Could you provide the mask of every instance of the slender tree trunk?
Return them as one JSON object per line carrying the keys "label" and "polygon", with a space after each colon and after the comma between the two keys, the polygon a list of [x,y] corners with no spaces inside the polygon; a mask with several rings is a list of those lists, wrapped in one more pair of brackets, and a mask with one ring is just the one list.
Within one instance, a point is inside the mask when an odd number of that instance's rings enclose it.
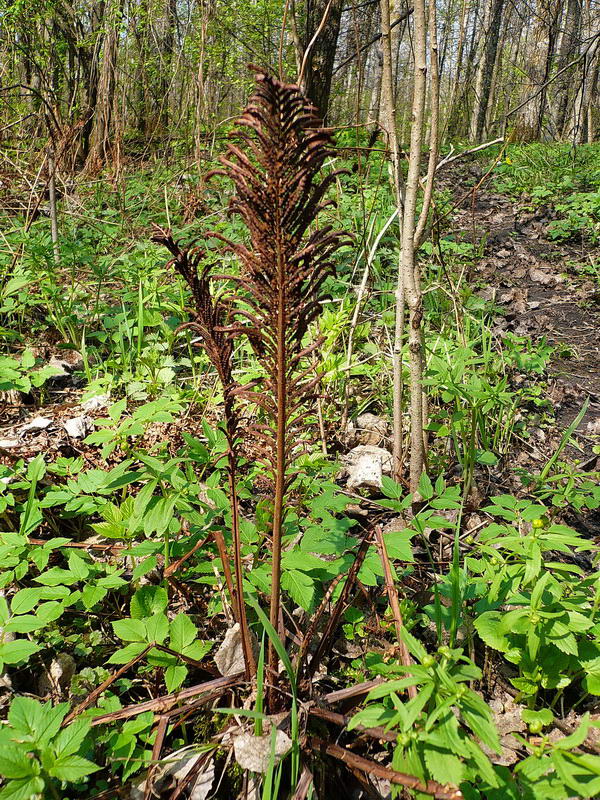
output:
{"label": "slender tree trunk", "polygon": [[489,102],[493,71],[497,52],[504,0],[488,0],[485,14],[483,35],[483,46],[477,69],[475,84],[475,99],[471,118],[470,134],[471,141],[478,142],[482,139],[484,133],[486,116]]}
{"label": "slender tree trunk", "polygon": [[410,470],[410,490],[415,494],[424,466],[423,415],[423,351],[422,330],[423,302],[418,269],[416,264],[415,233],[415,218],[419,185],[421,153],[424,132],[427,79],[427,68],[426,47],[427,27],[424,0],[414,0],[413,27],[414,68],[410,152],[403,213],[401,263],[402,277],[409,314],[409,330],[410,410],[411,435]]}
{"label": "slender tree trunk", "polygon": [[97,101],[90,140],[90,151],[87,164],[96,169],[103,165],[110,156],[111,144],[113,109],[116,81],[116,72],[119,32],[124,0],[118,0],[107,13],[107,30],[105,35],[100,72]]}
{"label": "slender tree trunk", "polygon": [[[334,64],[343,6],[343,0],[312,0],[308,7],[306,33],[303,43],[303,56],[306,60],[304,75],[304,88],[307,95],[318,109],[324,120],[328,112]],[[319,33],[317,33],[326,14],[326,21]],[[311,49],[306,56],[309,45]]]}
{"label": "slender tree trunk", "polygon": [[[390,0],[380,0],[381,16],[381,46],[383,59],[381,85],[381,115],[382,125],[386,133],[390,153],[391,175],[399,217],[401,219],[404,205],[397,130],[396,112],[393,87],[392,47],[390,25]],[[405,314],[405,290],[404,273],[401,260],[399,264],[396,290],[395,327],[393,350],[393,454],[395,479],[399,480],[401,476],[403,457],[403,387],[402,364],[403,334]]]}

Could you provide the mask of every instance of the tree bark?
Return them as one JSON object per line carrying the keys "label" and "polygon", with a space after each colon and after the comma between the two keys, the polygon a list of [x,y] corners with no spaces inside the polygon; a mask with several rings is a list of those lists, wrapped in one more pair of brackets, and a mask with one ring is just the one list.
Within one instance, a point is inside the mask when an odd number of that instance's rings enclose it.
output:
{"label": "tree bark", "polygon": [[488,0],[485,14],[483,36],[483,48],[477,68],[475,84],[475,100],[471,118],[470,138],[474,142],[480,142],[485,132],[486,115],[489,103],[493,71],[497,52],[504,0]]}
{"label": "tree bark", "polygon": [[[312,46],[306,60],[304,76],[304,88],[307,95],[317,108],[323,119],[327,117],[329,105],[333,72],[343,6],[343,0],[307,0],[306,27],[303,42],[303,58],[312,41]],[[326,13],[327,19],[325,24],[315,40],[313,40]]]}

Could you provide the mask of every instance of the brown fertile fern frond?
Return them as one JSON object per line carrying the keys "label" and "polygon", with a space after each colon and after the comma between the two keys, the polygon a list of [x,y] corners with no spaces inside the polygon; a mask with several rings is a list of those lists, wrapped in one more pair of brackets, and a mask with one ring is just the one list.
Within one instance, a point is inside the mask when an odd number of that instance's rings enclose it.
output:
{"label": "brown fertile fern frond", "polygon": [[[242,265],[241,276],[227,276],[236,282],[249,309],[235,312],[266,374],[260,388],[250,392],[238,390],[259,404],[266,413],[268,423],[255,429],[275,482],[272,537],[272,583],[270,620],[275,629],[279,628],[281,547],[284,517],[284,498],[293,476],[289,467],[307,430],[305,405],[320,380],[311,357],[322,342],[318,339],[307,345],[302,340],[320,311],[320,292],[324,282],[334,271],[332,256],[335,250],[347,241],[347,236],[329,226],[310,230],[319,212],[330,203],[323,198],[338,173],[334,172],[319,180],[315,180],[326,159],[332,154],[330,134],[322,127],[313,107],[297,86],[285,84],[259,71],[256,76],[257,90],[237,124],[226,154],[220,158],[223,168],[220,172],[234,181],[235,193],[229,209],[241,217],[249,231],[250,246],[232,242],[217,234],[238,257]],[[270,679],[276,681],[277,661],[274,647],[270,642],[269,655]]]}
{"label": "brown fertile fern frond", "polygon": [[199,333],[208,356],[216,370],[223,388],[225,429],[228,445],[228,474],[232,519],[232,535],[234,550],[235,588],[224,537],[218,527],[214,531],[215,541],[223,567],[226,584],[232,601],[236,619],[240,625],[247,677],[254,673],[255,665],[250,636],[246,618],[243,591],[243,571],[241,561],[241,546],[237,489],[238,439],[239,418],[234,399],[236,387],[232,372],[233,334],[230,326],[231,318],[231,308],[230,297],[214,296],[211,290],[210,264],[201,269],[200,264],[206,252],[199,248],[181,248],[170,232],[155,225],[154,241],[166,247],[173,257],[167,266],[173,266],[188,284],[192,294],[193,308],[190,312],[192,320],[180,328],[192,328]]}

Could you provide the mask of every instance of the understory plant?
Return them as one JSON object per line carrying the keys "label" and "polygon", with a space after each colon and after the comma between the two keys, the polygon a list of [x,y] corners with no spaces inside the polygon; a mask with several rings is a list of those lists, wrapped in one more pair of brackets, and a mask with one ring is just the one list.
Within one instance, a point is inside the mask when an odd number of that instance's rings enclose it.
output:
{"label": "understory plant", "polygon": [[[206,253],[198,248],[181,248],[168,231],[158,231],[155,240],[164,244],[173,256],[171,263],[187,281],[192,293],[191,325],[197,330],[222,385],[231,508],[234,580],[224,539],[216,539],[231,599],[241,628],[247,675],[254,673],[255,667],[245,610],[239,512],[236,481],[242,433],[241,415],[248,414],[243,426],[253,437],[256,462],[263,465],[271,479],[270,525],[263,549],[268,553],[271,578],[269,605],[269,625],[284,638],[280,622],[282,544],[285,533],[287,496],[297,473],[293,466],[309,435],[308,401],[314,398],[320,379],[318,352],[322,339],[314,335],[310,327],[320,313],[323,284],[334,271],[333,254],[347,239],[345,233],[314,224],[319,214],[329,203],[325,194],[339,172],[317,177],[326,159],[332,155],[330,134],[321,127],[314,109],[295,85],[287,85],[261,72],[257,72],[257,90],[239,121],[221,161],[222,169],[213,172],[233,181],[235,192],[230,202],[230,212],[240,217],[247,229],[248,244],[232,241],[219,233],[206,234],[224,242],[223,259],[229,251],[238,258],[239,273],[218,273],[202,261]],[[249,383],[240,386],[234,378],[232,361],[235,342],[246,339],[260,365],[260,373]],[[279,658],[273,637],[269,639],[267,665],[269,706],[273,710]]]}

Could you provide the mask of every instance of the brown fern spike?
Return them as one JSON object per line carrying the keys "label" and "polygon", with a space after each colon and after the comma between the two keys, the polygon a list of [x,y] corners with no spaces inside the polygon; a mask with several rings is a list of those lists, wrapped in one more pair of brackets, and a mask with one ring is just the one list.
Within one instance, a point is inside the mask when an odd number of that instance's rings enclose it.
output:
{"label": "brown fern spike", "polygon": [[200,248],[181,248],[170,232],[155,226],[154,241],[165,246],[173,257],[167,266],[173,266],[188,284],[191,291],[194,307],[191,312],[192,320],[180,328],[193,328],[200,334],[207,354],[216,370],[223,388],[225,429],[228,445],[228,477],[232,519],[232,535],[234,551],[235,588],[223,532],[215,528],[214,537],[222,564],[226,583],[232,602],[236,620],[240,625],[247,678],[254,674],[256,668],[246,616],[243,595],[243,580],[237,487],[238,439],[239,418],[235,408],[234,391],[236,387],[232,374],[233,336],[229,326],[232,311],[227,297],[214,297],[211,291],[210,266],[200,269],[199,265],[205,254]]}
{"label": "brown fern spike", "polygon": [[[329,226],[309,230],[321,210],[330,203],[322,198],[338,173],[315,180],[325,161],[332,154],[330,133],[323,129],[313,107],[296,85],[287,85],[256,69],[257,90],[239,121],[224,156],[220,159],[224,169],[220,171],[234,181],[235,193],[229,208],[241,217],[249,231],[250,246],[234,243],[215,233],[237,255],[242,265],[241,276],[226,276],[236,281],[248,309],[235,312],[265,372],[260,390],[236,392],[258,403],[266,414],[268,425],[256,427],[255,434],[263,446],[263,457],[274,479],[272,538],[272,587],[270,603],[270,622],[280,632],[281,553],[285,495],[295,474],[290,468],[307,433],[306,407],[321,376],[314,377],[313,354],[322,342],[318,339],[307,345],[302,340],[320,311],[320,293],[323,283],[334,271],[332,254],[348,237]],[[275,648],[270,641],[268,659],[271,686],[275,685],[278,665]]]}

